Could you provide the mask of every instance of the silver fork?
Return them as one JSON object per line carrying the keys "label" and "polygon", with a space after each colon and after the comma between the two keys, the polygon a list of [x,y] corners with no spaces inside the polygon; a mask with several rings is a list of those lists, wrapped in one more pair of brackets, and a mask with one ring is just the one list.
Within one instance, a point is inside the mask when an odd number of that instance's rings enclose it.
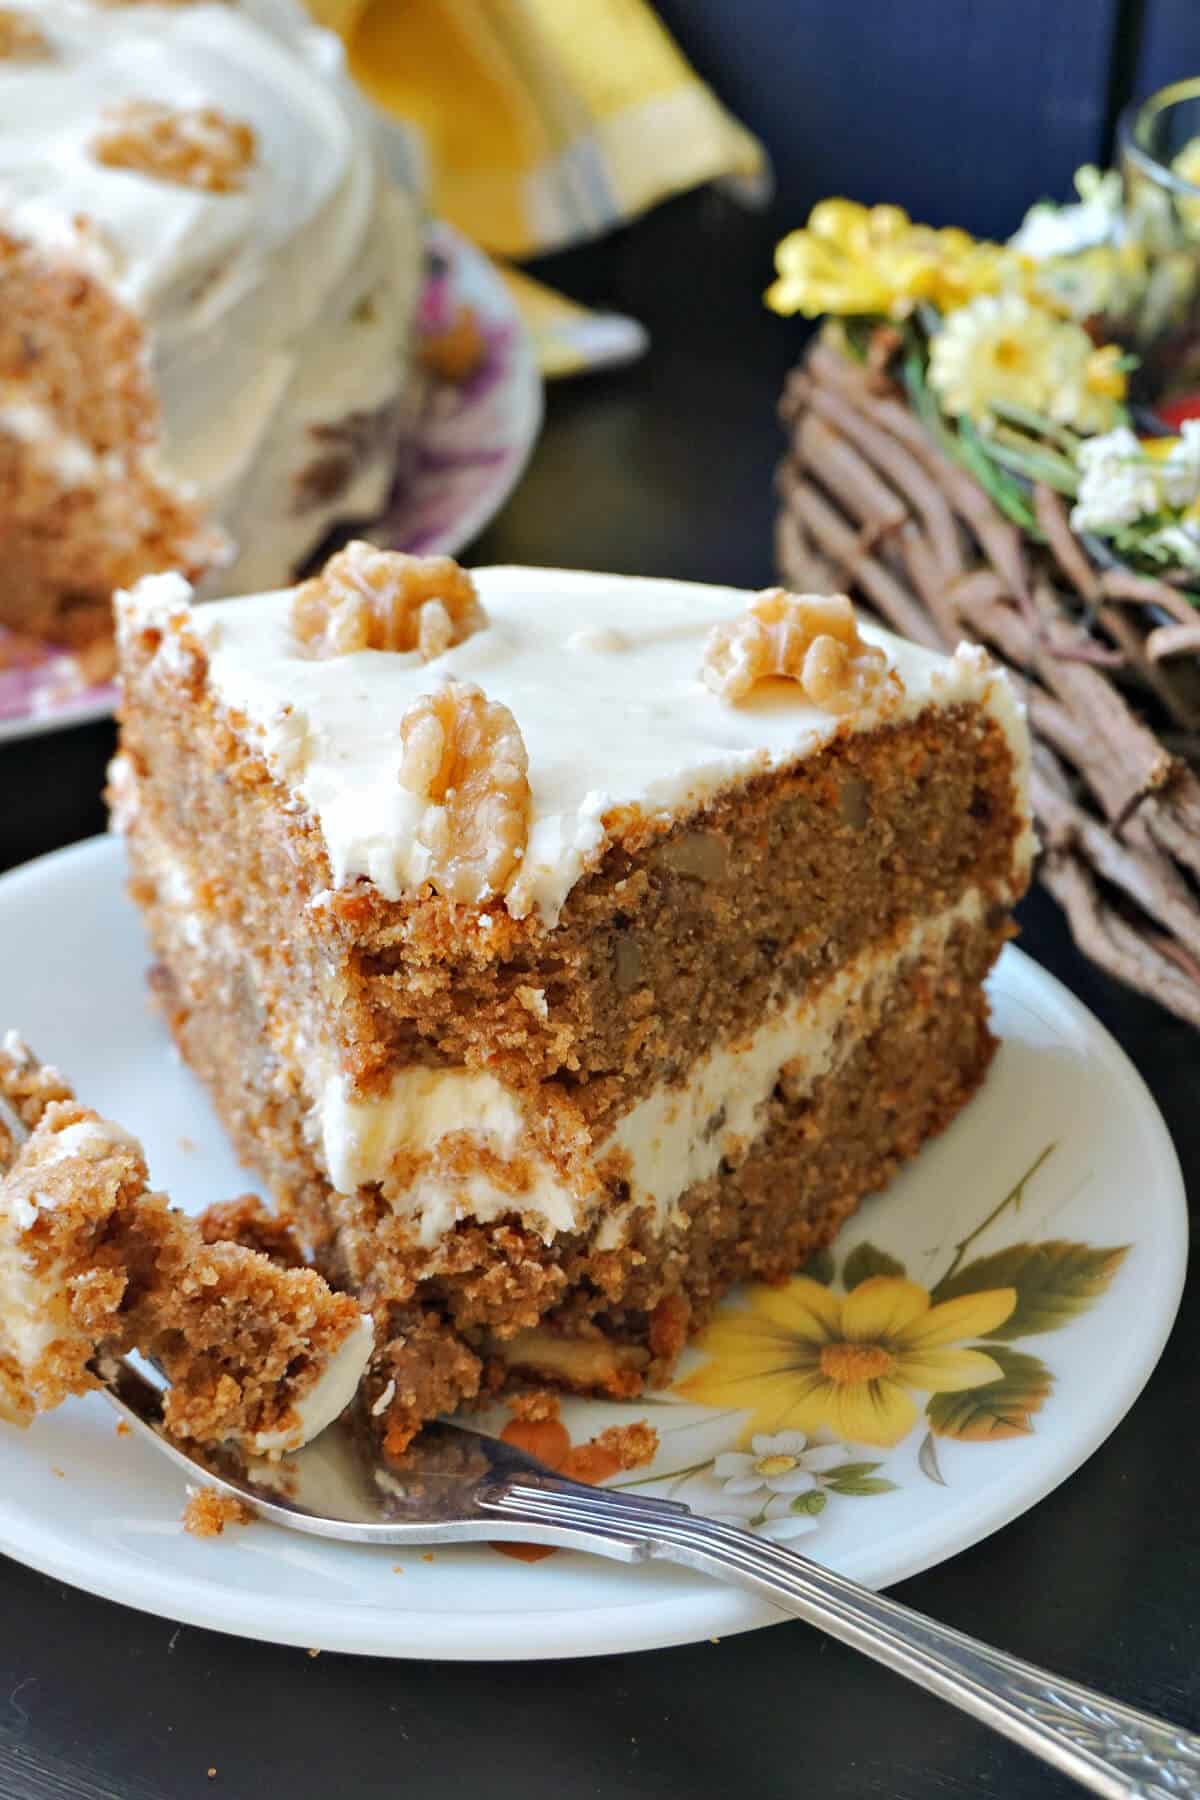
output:
{"label": "silver fork", "polygon": [[[402,1459],[383,1458],[344,1417],[302,1450],[277,1463],[226,1449],[184,1448],[163,1426],[163,1385],[126,1358],[99,1357],[93,1367],[110,1402],[132,1427],[193,1479],[198,1476],[280,1526],[327,1538],[378,1545],[513,1541],[572,1549],[632,1563],[663,1559],[733,1583],[836,1637],[1003,1734],[1107,1800],[1188,1800],[1200,1795],[1200,1736],[1030,1665],[923,1616],[789,1549],[735,1526],[697,1516],[679,1502],[582,1485],[559,1474],[504,1441],[448,1421],[428,1426]],[[0,1097],[0,1120],[25,1135]]]}

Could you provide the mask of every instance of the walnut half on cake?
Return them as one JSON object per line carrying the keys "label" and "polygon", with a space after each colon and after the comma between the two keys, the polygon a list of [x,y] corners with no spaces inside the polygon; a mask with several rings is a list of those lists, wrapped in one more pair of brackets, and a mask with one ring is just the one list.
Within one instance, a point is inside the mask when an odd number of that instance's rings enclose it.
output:
{"label": "walnut half on cake", "polygon": [[1031,850],[1025,723],[1007,681],[978,650],[941,658],[857,620],[848,601],[529,568],[463,571],[352,547],[305,587],[193,608],[185,581],[151,580],[118,601],[125,708],[111,792],[157,964],[154,985],[181,1054],[206,1083],[242,1160],[258,1169],[329,1275],[373,1310],[381,1336],[367,1410],[395,1446],[430,1412],[513,1377],[622,1396],[666,1377],[683,1344],[734,1281],[787,1276],[964,1105],[993,1053],[984,984],[1028,879]]}
{"label": "walnut half on cake", "polygon": [[314,1270],[281,1267],[234,1242],[207,1243],[197,1223],[171,1210],[164,1195],[150,1191],[142,1148],[126,1131],[76,1103],[55,1071],[46,1071],[11,1033],[0,1050],[0,1091],[32,1130],[22,1145],[0,1144],[0,1417],[19,1424],[98,1384],[91,1365],[99,1354],[137,1349],[156,1360],[171,1385],[163,1403],[166,1423],[174,1435],[203,1444],[233,1443],[266,1455],[296,1448],[316,1435],[352,1400],[371,1354],[374,1328],[350,1297],[334,1293]]}

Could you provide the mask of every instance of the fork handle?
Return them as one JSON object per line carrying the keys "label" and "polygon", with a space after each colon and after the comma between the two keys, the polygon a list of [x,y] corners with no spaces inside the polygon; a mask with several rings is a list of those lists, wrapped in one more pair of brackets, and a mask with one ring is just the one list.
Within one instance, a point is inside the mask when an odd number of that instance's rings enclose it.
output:
{"label": "fork handle", "polygon": [[936,1622],[813,1561],[796,1551],[737,1527],[699,1517],[674,1504],[556,1481],[537,1486],[513,1483],[499,1506],[504,1515],[580,1528],[598,1549],[597,1532],[622,1539],[635,1558],[664,1559],[732,1582],[813,1624],[995,1729],[1106,1800],[1180,1800],[1200,1794],[1200,1737],[1013,1657]]}

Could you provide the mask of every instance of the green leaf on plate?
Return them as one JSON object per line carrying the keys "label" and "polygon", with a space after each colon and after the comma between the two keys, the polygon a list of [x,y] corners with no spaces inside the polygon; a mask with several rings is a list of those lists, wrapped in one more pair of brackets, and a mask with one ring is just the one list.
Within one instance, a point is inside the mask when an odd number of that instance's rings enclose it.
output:
{"label": "green leaf on plate", "polygon": [[876,1477],[873,1472],[883,1465],[878,1461],[861,1461],[842,1464],[827,1472],[823,1478],[827,1487],[837,1494],[858,1497],[893,1491],[897,1485],[889,1480]]}
{"label": "green leaf on plate", "polygon": [[825,1247],[813,1253],[804,1264],[802,1270],[803,1274],[825,1286],[829,1286],[836,1276],[836,1262],[831,1252]]}
{"label": "green leaf on plate", "polygon": [[1053,1373],[1038,1357],[988,1341],[986,1352],[1005,1371],[1001,1379],[964,1391],[932,1395],[926,1406],[926,1416],[935,1435],[970,1441],[994,1441],[1032,1433],[1032,1415],[1040,1410],[1053,1385]]}
{"label": "green leaf on plate", "polygon": [[1106,1291],[1127,1253],[1130,1246],[1098,1247],[1062,1240],[1014,1244],[963,1266],[935,1289],[933,1297],[937,1303],[988,1289],[1012,1287],[1018,1292],[1015,1310],[1005,1322],[986,1335],[991,1340],[1010,1341],[1029,1334],[1060,1329],[1085,1310]]}
{"label": "green leaf on plate", "polygon": [[844,1284],[848,1292],[867,1279],[878,1276],[905,1276],[905,1267],[899,1260],[869,1242],[865,1242],[856,1246],[847,1258],[843,1271]]}
{"label": "green leaf on plate", "polygon": [[944,1486],[948,1485],[941,1471],[932,1434],[927,1432],[920,1447],[918,1455],[918,1465],[922,1473],[934,1483]]}
{"label": "green leaf on plate", "polygon": [[827,1503],[827,1494],[819,1489],[813,1489],[797,1496],[791,1501],[790,1509],[791,1513],[813,1516],[819,1516],[823,1511]]}

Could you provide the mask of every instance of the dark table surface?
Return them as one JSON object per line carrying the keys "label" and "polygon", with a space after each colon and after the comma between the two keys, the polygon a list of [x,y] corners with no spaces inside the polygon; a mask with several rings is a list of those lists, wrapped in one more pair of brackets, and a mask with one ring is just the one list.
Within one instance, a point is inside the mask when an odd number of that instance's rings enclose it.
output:
{"label": "dark table surface", "polygon": [[[1077,1790],[942,1705],[798,1623],[670,1651],[541,1665],[394,1663],[281,1649],[186,1628],[85,1596],[0,1558],[0,1797],[11,1800],[181,1800],[218,1793],[296,1800],[380,1794],[523,1800],[760,1796],[912,1800],[971,1794],[1042,1800]],[[546,273],[582,299],[631,311],[650,326],[654,348],[641,366],[552,388],[545,432],[521,489],[470,553],[471,560],[571,565],[763,585],[770,579],[775,397],[798,334],[759,309],[775,224],[707,193],[676,202],[616,237],[546,264]],[[896,1590],[907,1603],[1020,1655],[1200,1728],[1200,1434],[1196,1429],[1200,1296],[1192,1286],[1163,1361],[1132,1412],[1086,1466],[1035,1509],[988,1540]],[[1140,1067],[1168,1121],[1194,1194],[1200,1172],[1200,1042],[1192,1031],[1094,971],[1074,950],[1051,903],[1037,895],[1024,905],[1022,946],[1061,977],[1107,1025]],[[103,829],[100,787],[113,730],[100,724],[0,748],[0,868]]]}

